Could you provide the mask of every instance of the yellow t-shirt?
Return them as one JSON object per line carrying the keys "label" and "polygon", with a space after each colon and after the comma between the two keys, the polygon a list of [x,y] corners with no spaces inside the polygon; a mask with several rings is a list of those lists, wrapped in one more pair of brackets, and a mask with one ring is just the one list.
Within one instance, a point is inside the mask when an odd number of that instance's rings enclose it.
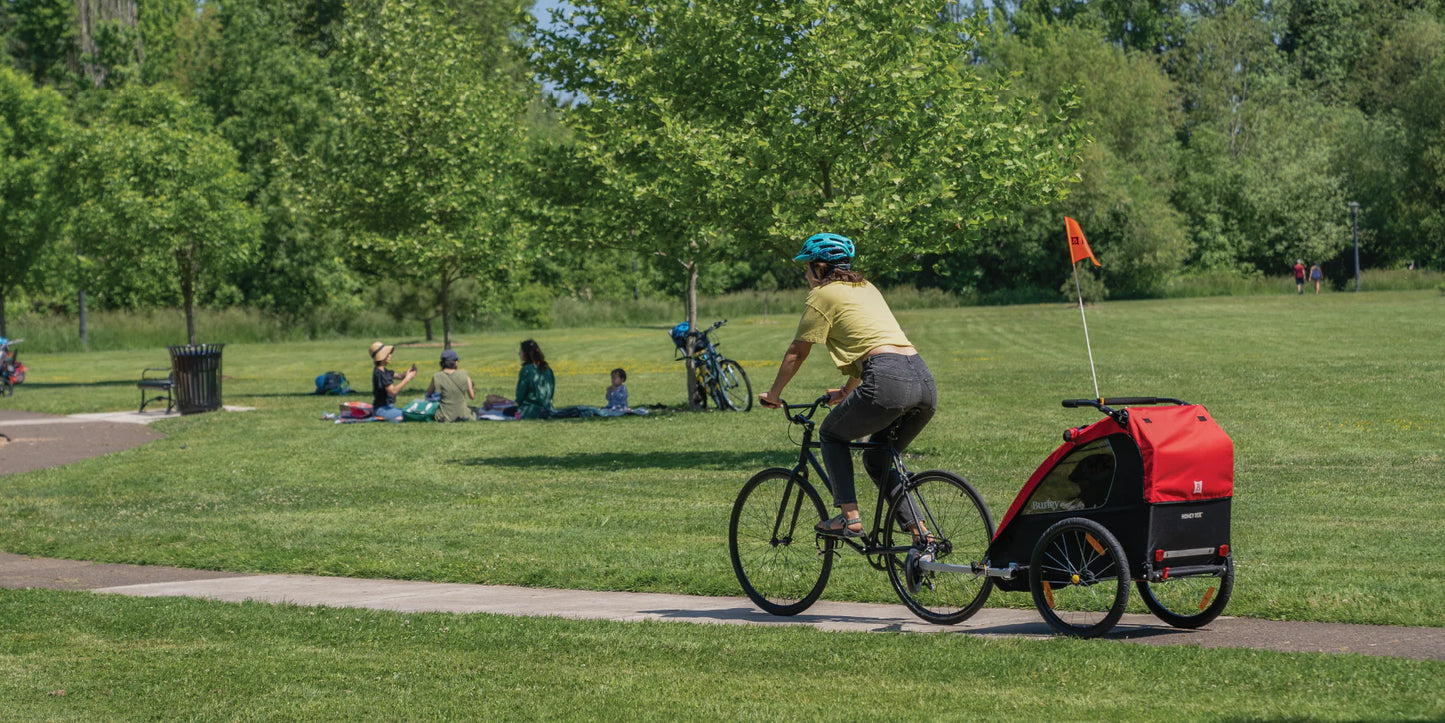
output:
{"label": "yellow t-shirt", "polygon": [[861,377],[860,357],[879,345],[911,346],[879,291],[867,281],[853,283],[836,281],[811,290],[805,302],[805,308],[794,340],[815,343],[825,343],[836,366],[847,376]]}

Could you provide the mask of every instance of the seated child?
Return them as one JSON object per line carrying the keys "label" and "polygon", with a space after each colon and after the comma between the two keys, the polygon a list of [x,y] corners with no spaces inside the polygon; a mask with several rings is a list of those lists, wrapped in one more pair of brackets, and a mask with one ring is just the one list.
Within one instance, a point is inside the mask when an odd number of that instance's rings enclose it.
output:
{"label": "seated child", "polygon": [[611,371],[611,379],[612,385],[608,387],[605,394],[606,400],[605,410],[628,410],[628,394],[625,384],[627,376],[625,370],[621,368],[617,368]]}

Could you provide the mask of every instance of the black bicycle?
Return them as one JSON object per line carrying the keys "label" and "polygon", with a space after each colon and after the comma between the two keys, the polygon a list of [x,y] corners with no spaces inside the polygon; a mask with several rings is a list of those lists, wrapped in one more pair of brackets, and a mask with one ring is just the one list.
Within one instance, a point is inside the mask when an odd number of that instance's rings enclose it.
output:
{"label": "black bicycle", "polygon": [[757,473],[742,487],[733,507],[729,531],[729,552],[736,576],[748,597],[764,611],[783,616],[799,614],[813,604],[825,589],[840,542],[865,557],[873,568],[887,571],[891,584],[903,603],[922,620],[938,624],[955,624],[974,614],[987,598],[994,582],[984,574],[983,561],[995,528],[986,505],[967,480],[943,470],[910,473],[890,442],[853,442],[852,449],[889,449],[894,488],[886,493],[880,488],[870,527],[862,537],[853,539],[819,535],[813,526],[828,518],[823,500],[808,477],[814,472],[830,492],[831,483],[813,450],[821,448],[814,440],[814,414],[829,399],[826,395],[809,404],[791,405],[779,400],[786,419],[803,430],[798,463],[792,469],[770,468]]}
{"label": "black bicycle", "polygon": [[[703,408],[711,401],[720,410],[750,411],[753,401],[752,386],[740,363],[722,356],[716,348],[720,343],[712,339],[710,335],[728,322],[725,318],[700,332],[685,332],[693,338],[694,373],[697,381],[695,403]],[[681,336],[673,336],[679,350],[684,350],[685,339]]]}

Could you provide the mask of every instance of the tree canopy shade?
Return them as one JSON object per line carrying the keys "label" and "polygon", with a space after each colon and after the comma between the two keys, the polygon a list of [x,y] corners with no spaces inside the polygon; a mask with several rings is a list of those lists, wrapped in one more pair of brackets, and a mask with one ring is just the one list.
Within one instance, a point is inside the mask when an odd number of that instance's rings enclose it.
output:
{"label": "tree canopy shade", "polygon": [[195,103],[162,86],[148,88],[136,86],[114,91],[96,124],[75,134],[61,160],[60,187],[66,191],[72,231],[80,256],[99,260],[100,264],[143,270],[158,296],[169,296],[178,290],[186,311],[188,343],[195,344],[194,309],[198,284],[204,270],[220,268],[247,257],[258,230],[256,212],[243,201],[248,189],[247,177],[239,171],[236,151],[211,129],[210,119]]}
{"label": "tree canopy shade", "polygon": [[351,84],[339,91],[338,116],[344,131],[326,170],[332,207],[347,226],[358,265],[375,276],[428,277],[440,285],[445,343],[450,346],[449,288],[456,280],[491,269],[503,270],[514,260],[517,248],[513,209],[516,166],[522,157],[521,115],[527,98],[526,90],[499,60],[498,38],[467,31],[465,14],[425,2],[379,2],[353,5],[348,16],[338,61]]}
{"label": "tree canopy shade", "polygon": [[0,336],[8,336],[6,302],[11,290],[26,282],[33,266],[54,234],[58,210],[50,175],[66,130],[64,103],[60,95],[51,89],[34,87],[30,81],[7,67],[0,65]]}

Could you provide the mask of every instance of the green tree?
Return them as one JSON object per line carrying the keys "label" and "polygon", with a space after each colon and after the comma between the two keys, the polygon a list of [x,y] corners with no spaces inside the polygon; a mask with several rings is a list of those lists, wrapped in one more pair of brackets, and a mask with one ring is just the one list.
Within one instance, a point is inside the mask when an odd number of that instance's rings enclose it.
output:
{"label": "green tree", "polygon": [[1030,208],[1016,227],[1003,227],[989,234],[986,243],[939,263],[955,277],[946,285],[974,289],[986,295],[1028,289],[1050,291],[1066,281],[1073,296],[1073,284],[1064,251],[1064,215],[1075,217],[1087,232],[1094,250],[1107,262],[1099,271],[1102,286],[1129,297],[1154,293],[1178,271],[1189,252],[1182,217],[1171,205],[1177,151],[1176,130],[1179,114],[1177,90],[1154,54],[1125,50],[1107,42],[1099,30],[1059,23],[1048,32],[1027,37],[1005,36],[986,43],[985,59],[988,64],[1018,73],[1017,92],[1033,97],[1049,112],[1057,106],[1060,87],[1078,87],[1079,117],[1087,123],[1094,141],[1083,153],[1079,183],[1065,203]]}
{"label": "green tree", "polygon": [[26,283],[35,263],[55,236],[54,222],[58,214],[49,178],[65,132],[65,109],[61,97],[53,90],[34,87],[30,81],[7,67],[0,66],[0,336],[8,336],[6,301],[16,287]]}
{"label": "green tree", "polygon": [[57,85],[63,82],[67,75],[67,61],[75,42],[74,6],[72,0],[2,0],[0,6],[6,18],[4,24],[10,31],[9,47],[0,46],[11,54],[18,68],[38,84]]}
{"label": "green tree", "polygon": [[236,148],[253,187],[250,201],[262,217],[262,232],[255,261],[239,271],[233,279],[249,303],[292,318],[327,304],[338,305],[353,297],[358,281],[347,265],[345,249],[337,229],[320,215],[320,210],[304,196],[312,168],[309,158],[326,154],[335,126],[335,93],[330,60],[320,56],[311,38],[309,4],[287,0],[238,0],[225,5],[217,17],[218,30],[208,55],[214,59],[198,86],[198,95],[218,119],[217,129]]}
{"label": "green tree", "polygon": [[240,172],[235,150],[213,131],[204,110],[165,87],[130,87],[114,92],[97,123],[75,135],[62,160],[61,187],[67,195],[73,235],[81,250],[105,266],[147,270],[157,298],[164,298],[178,291],[185,309],[188,343],[195,344],[194,307],[203,273],[233,266],[247,255],[258,231],[256,215],[243,201],[248,189],[247,177]]}
{"label": "green tree", "polygon": [[338,61],[350,83],[339,94],[338,116],[344,132],[327,167],[336,218],[349,227],[356,263],[376,276],[427,277],[440,287],[444,343],[450,347],[450,288],[458,280],[486,269],[505,269],[517,260],[516,168],[523,156],[520,118],[528,98],[527,87],[516,80],[505,62],[506,39],[472,34],[454,12],[425,2],[385,2],[351,7]]}
{"label": "green tree", "polygon": [[581,100],[569,116],[581,149],[600,170],[596,198],[615,212],[614,225],[627,248],[673,258],[687,276],[686,318],[696,325],[696,281],[702,265],[780,251],[822,227],[851,235],[863,242],[862,262],[875,271],[914,263],[919,254],[969,244],[990,223],[1023,207],[1063,197],[1083,136],[1064,116],[1040,117],[1026,100],[1007,101],[1005,81],[979,78],[967,63],[986,27],[980,20],[953,21],[942,2],[877,0],[840,5],[822,0],[720,2],[598,0],[578,3],[566,27],[536,32],[537,68],[547,80]]}

